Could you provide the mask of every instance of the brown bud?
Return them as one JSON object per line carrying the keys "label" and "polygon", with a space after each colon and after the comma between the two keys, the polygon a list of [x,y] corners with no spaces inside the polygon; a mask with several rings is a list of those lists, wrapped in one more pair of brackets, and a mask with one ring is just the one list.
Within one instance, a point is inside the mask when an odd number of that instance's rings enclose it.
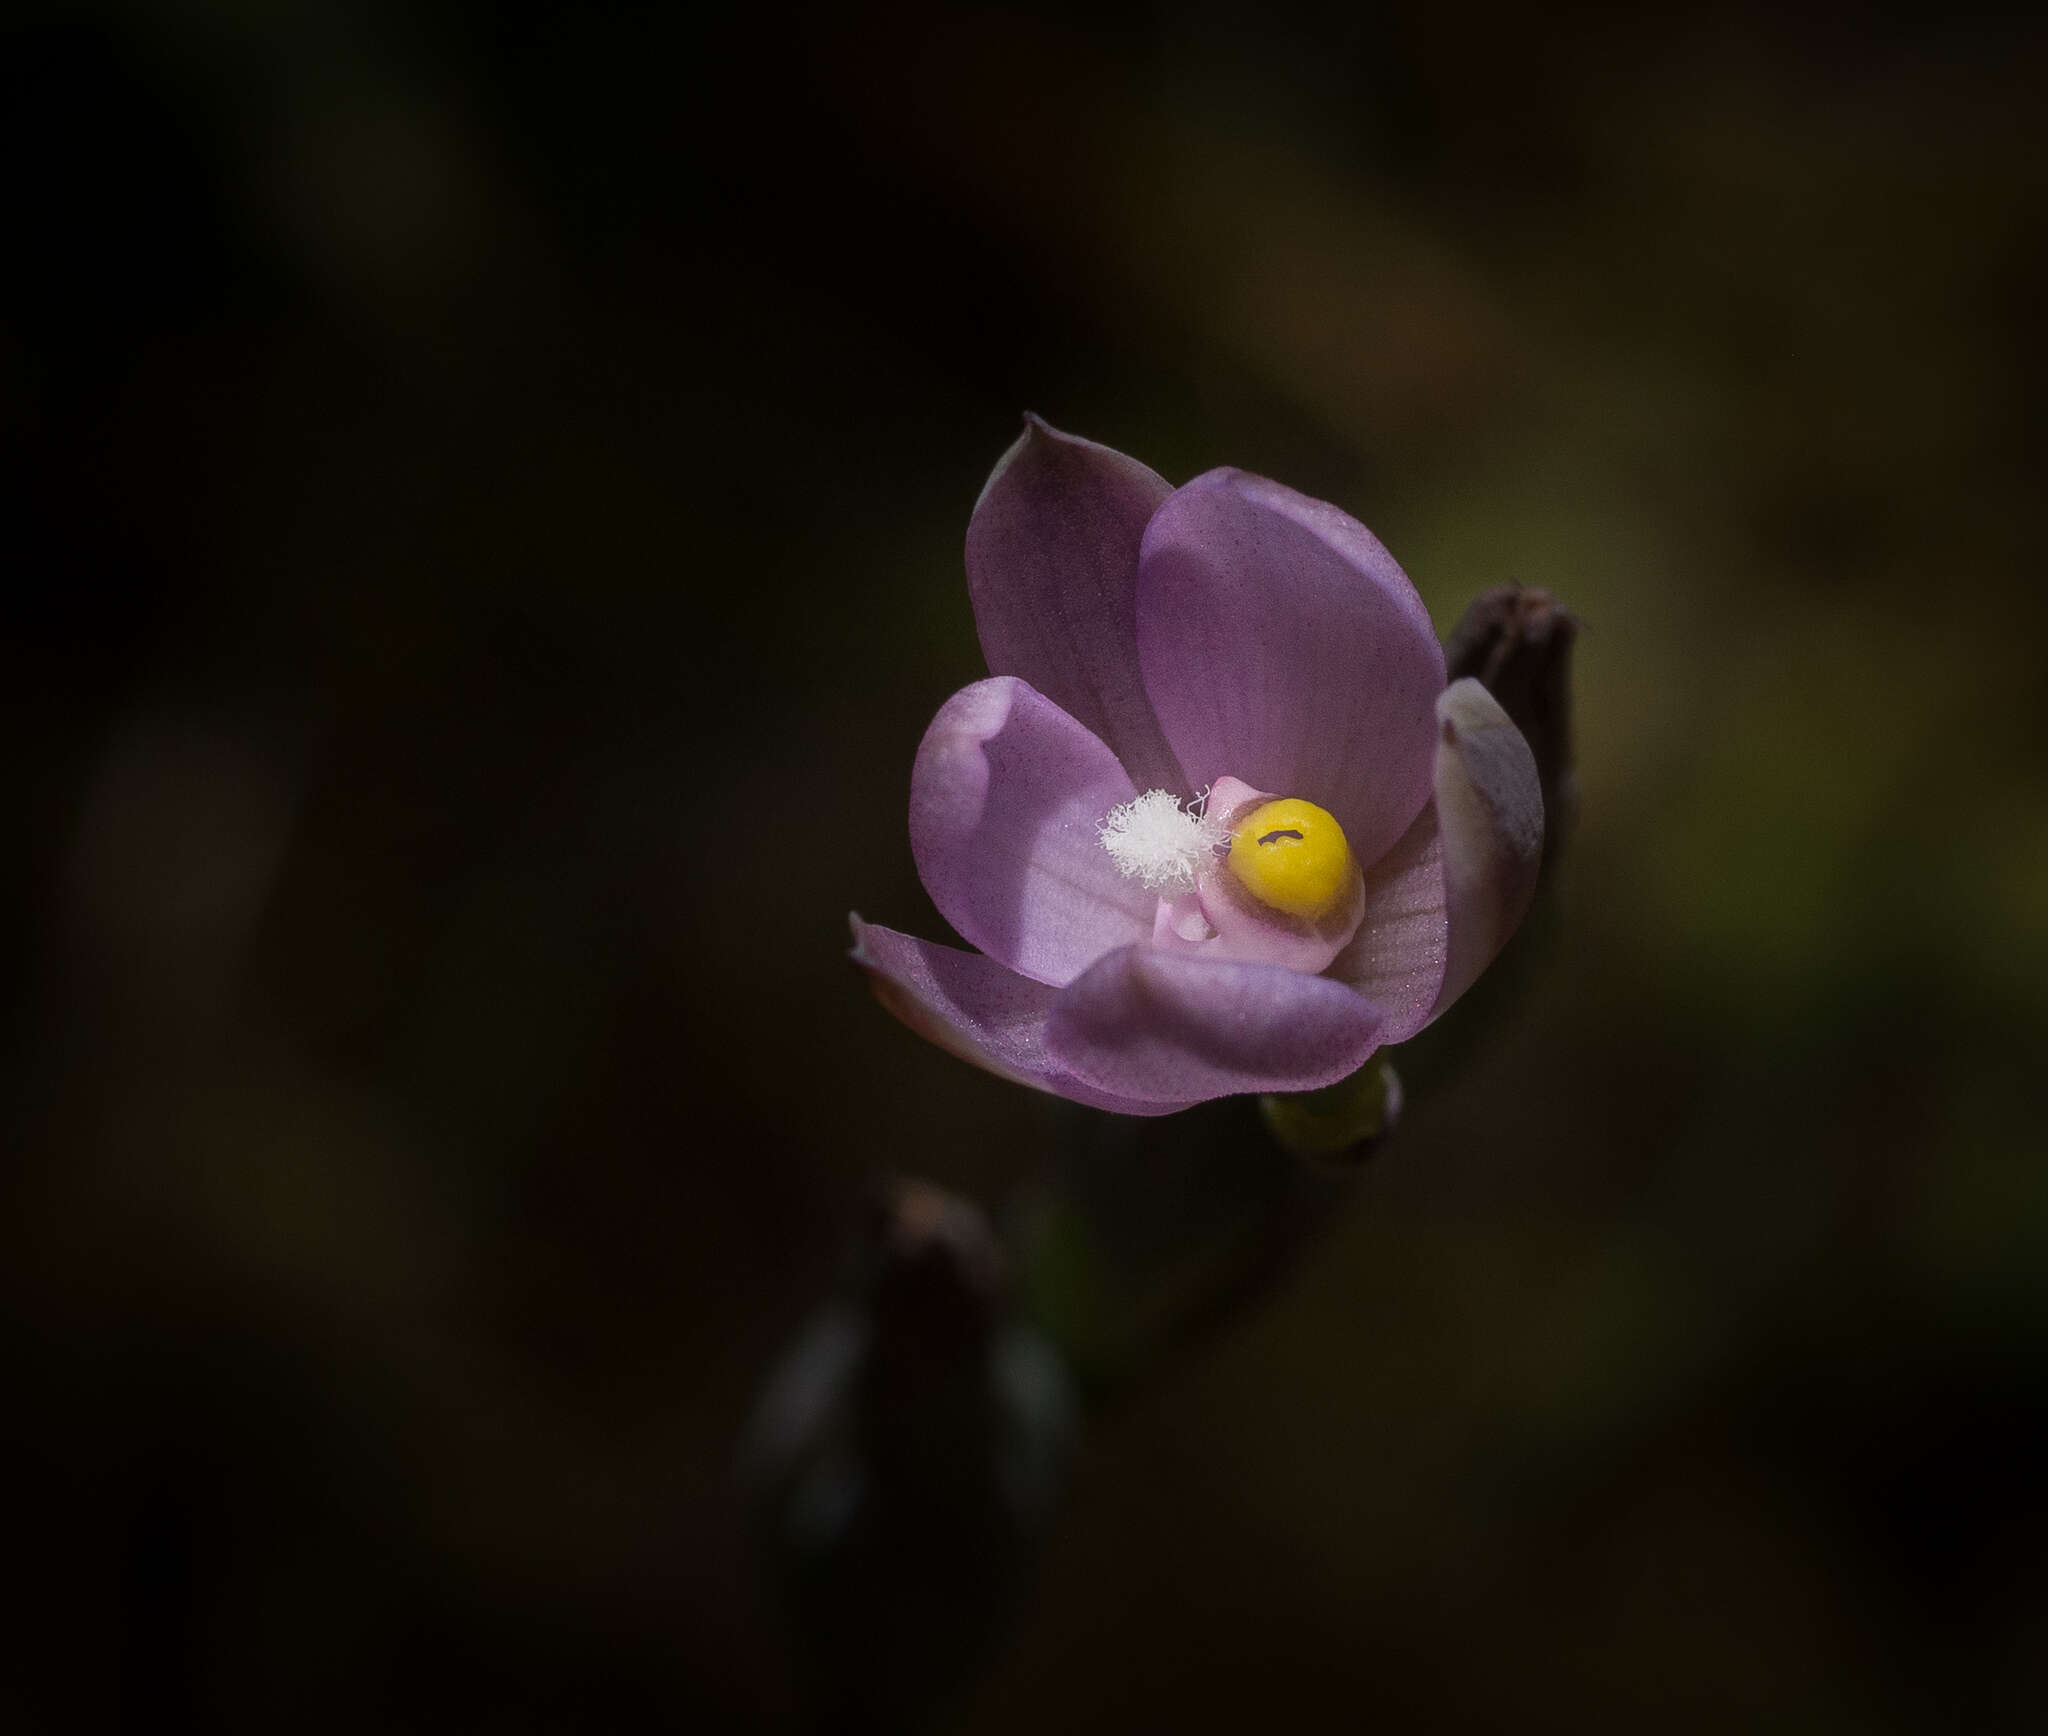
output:
{"label": "brown bud", "polygon": [[876,1325],[872,1377],[886,1383],[915,1385],[938,1377],[951,1365],[981,1356],[1008,1302],[1004,1256],[983,1213],[974,1204],[929,1184],[906,1178],[891,1178],[872,1194],[866,1236],[857,1256],[870,1313]]}

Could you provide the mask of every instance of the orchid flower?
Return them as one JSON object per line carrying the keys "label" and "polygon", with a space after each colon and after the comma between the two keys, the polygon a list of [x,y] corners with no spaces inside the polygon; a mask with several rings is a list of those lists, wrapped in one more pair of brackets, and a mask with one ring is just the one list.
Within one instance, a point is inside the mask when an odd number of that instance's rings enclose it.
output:
{"label": "orchid flower", "polygon": [[1109,1111],[1156,1116],[1225,1094],[1305,1091],[1332,1084],[1432,1021],[1474,981],[1518,925],[1533,893],[1544,824],[1536,767],[1522,735],[1477,680],[1445,681],[1445,658],[1416,589],[1371,532],[1336,508],[1237,469],[1215,469],[1176,489],[1128,456],[1032,419],[990,477],[969,522],[965,565],[989,675],[948,699],[925,734],[913,767],[908,828],[919,875],[940,911],[976,952],[934,944],[853,918],[854,953],[884,1004],[932,1042],[1002,1077]]}

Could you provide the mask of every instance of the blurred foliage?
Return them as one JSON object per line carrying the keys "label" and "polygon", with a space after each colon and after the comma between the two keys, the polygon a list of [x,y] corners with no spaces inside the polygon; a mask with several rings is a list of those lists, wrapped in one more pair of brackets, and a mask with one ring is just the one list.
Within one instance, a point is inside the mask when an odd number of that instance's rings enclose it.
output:
{"label": "blurred foliage", "polygon": [[[735,1510],[730,1464],[754,1384],[820,1295],[867,1181],[900,1170],[994,1202],[1062,1136],[1053,1108],[923,1046],[870,1005],[843,960],[845,908],[937,936],[903,833],[909,757],[935,704],[980,671],[958,560],[965,514],[1027,407],[1180,477],[1232,462],[1343,503],[1381,534],[1445,627],[1487,585],[1543,585],[1576,612],[1581,819],[1544,952],[1426,1089],[1291,1287],[1102,1421],[1017,1639],[961,1718],[972,1731],[1247,1728],[1319,1715],[1403,1728],[2027,1730],[2048,1697],[2048,1195],[2036,1078],[2048,993],[2048,818],[2036,563],[2047,37],[1989,12],[1911,7],[892,9],[700,16],[681,8],[109,1],[14,8],[0,30],[12,266],[0,284],[0,673],[18,827],[9,853],[4,1464],[37,1597],[0,1710],[18,1728],[782,1728],[794,1703]],[[1106,1144],[1102,1165],[1145,1186],[1159,1148]]]}

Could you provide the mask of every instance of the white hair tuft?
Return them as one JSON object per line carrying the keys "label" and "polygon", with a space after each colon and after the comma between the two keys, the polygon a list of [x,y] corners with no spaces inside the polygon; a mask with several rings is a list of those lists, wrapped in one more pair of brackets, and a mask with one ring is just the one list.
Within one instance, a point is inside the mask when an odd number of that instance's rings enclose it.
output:
{"label": "white hair tuft", "polygon": [[1184,811],[1177,798],[1164,789],[1154,789],[1111,809],[1097,827],[1102,843],[1123,875],[1138,879],[1145,888],[1171,897],[1193,890],[1198,874],[1225,841],[1222,826],[1206,815],[1206,790]]}

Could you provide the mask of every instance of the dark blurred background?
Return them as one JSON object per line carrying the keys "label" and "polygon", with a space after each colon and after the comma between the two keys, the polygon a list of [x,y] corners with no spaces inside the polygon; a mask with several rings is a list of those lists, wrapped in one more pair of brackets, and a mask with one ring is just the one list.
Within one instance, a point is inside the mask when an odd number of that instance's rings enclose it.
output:
{"label": "dark blurred background", "polygon": [[1262,1729],[1331,1718],[1389,1730],[2035,1730],[2048,1704],[2048,1200],[2037,1077],[2048,990],[2048,834],[2038,542],[2048,38],[1971,8],[1193,7],[874,11],[168,1],[17,8],[0,31],[7,257],[0,279],[0,703],[11,779],[1,1433],[14,1590],[0,1696],[8,1729],[781,1730],[795,1702],[730,1475],[753,1390],[827,1286],[872,1179],[907,1170],[994,1207],[1042,1161],[1049,1106],[927,1048],[874,1006],[844,959],[846,909],[938,937],[903,826],[909,758],[936,703],[981,672],[959,561],[967,511],[1027,407],[1184,478],[1232,462],[1336,501],[1375,527],[1446,627],[1481,587],[1547,585],[1578,611],[1581,810],[1540,961],[1368,1172],[1338,1224],[1276,1296],[1100,1421],[1018,1629],[956,1718],[970,1732]]}

